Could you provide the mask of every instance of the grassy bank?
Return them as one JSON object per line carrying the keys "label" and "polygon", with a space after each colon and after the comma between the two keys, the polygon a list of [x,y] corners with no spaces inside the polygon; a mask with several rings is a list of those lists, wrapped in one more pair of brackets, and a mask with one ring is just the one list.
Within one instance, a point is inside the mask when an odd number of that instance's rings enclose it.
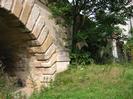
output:
{"label": "grassy bank", "polygon": [[63,73],[59,74],[56,78],[56,80],[49,88],[45,89],[44,89],[39,93],[33,94],[31,98],[32,99],[133,99],[133,66],[131,65],[121,65],[115,64],[117,65],[93,65],[87,66],[83,68],[79,66],[78,68],[72,68]]}

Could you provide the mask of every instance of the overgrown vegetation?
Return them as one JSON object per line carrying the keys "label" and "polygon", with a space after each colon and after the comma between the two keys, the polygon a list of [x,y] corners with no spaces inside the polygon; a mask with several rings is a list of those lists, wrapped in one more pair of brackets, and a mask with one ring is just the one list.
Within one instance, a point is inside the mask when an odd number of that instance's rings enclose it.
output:
{"label": "overgrown vegetation", "polygon": [[48,88],[42,90],[41,92],[33,94],[31,98],[32,99],[133,99],[133,66],[129,64],[125,65],[111,64],[113,65],[96,65],[92,64],[94,65],[84,66],[79,66],[72,68],[65,72],[60,74],[56,77],[56,81]]}
{"label": "overgrown vegetation", "polygon": [[[35,92],[30,98],[31,99],[132,99],[133,97],[133,68],[132,64],[127,64],[121,65],[117,64],[103,65],[97,65],[93,64],[91,65],[81,65],[71,66],[71,68],[65,72],[57,75],[56,80],[52,83],[50,87],[43,89],[39,92]],[[6,86],[9,84],[5,83],[6,80],[2,78],[0,78],[0,99],[28,99],[20,94],[18,94],[15,96],[12,92],[12,90],[10,86]]]}
{"label": "overgrown vegetation", "polygon": [[[9,80],[11,80],[8,76],[4,71],[4,66],[1,66],[4,64],[0,63],[0,98],[7,98],[8,99],[8,96],[9,98],[11,94],[10,94],[12,90],[13,92],[13,83]],[[0,60],[0,62],[1,62],[1,61]]]}
{"label": "overgrown vegetation", "polygon": [[[65,24],[69,22],[69,27],[73,28],[72,29],[72,44],[70,48],[71,48],[71,55],[72,61],[70,62],[75,64],[75,60],[77,60],[73,58],[77,58],[79,59],[79,63],[77,64],[82,64],[81,62],[84,57],[85,54],[88,54],[86,58],[84,63],[89,64],[88,59],[89,57],[91,61],[92,60],[92,58],[95,63],[107,63],[112,61],[113,60],[112,51],[112,40],[114,39],[119,43],[118,45],[122,43],[121,41],[126,37],[122,34],[122,29],[118,26],[119,24],[124,25],[126,25],[126,21],[131,17],[132,17],[133,7],[131,4],[130,6],[131,0],[82,0],[72,0],[72,1],[71,5],[67,0],[48,0],[48,5],[52,12],[55,17],[61,17],[65,20]],[[57,22],[61,24],[63,22]],[[78,57],[79,55],[80,53],[80,58]],[[123,54],[123,52],[120,53]],[[77,56],[77,57],[74,56],[78,55]]]}
{"label": "overgrown vegetation", "polygon": [[48,0],[47,3],[48,8],[49,7],[52,12],[54,18],[56,19],[57,23],[58,24],[62,24],[64,26],[72,25],[72,7],[70,3],[69,4],[68,0]]}
{"label": "overgrown vegetation", "polygon": [[14,92],[18,89],[16,88],[19,88],[17,84],[17,79],[9,76],[5,71],[4,68],[5,67],[1,65],[1,62],[0,64],[0,99],[26,99],[26,95],[25,95],[20,92],[16,92],[16,93]]}

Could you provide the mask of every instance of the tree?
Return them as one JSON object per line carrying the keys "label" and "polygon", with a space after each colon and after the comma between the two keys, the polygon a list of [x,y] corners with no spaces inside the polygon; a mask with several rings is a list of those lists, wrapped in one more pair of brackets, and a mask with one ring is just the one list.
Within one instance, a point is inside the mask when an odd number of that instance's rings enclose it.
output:
{"label": "tree", "polygon": [[106,57],[104,58],[111,57],[110,53],[111,53],[109,49],[111,48],[110,44],[112,39],[115,37],[115,39],[120,39],[121,37],[121,29],[116,25],[121,24],[126,25],[126,22],[125,22],[128,18],[132,16],[133,12],[133,7],[131,4],[131,0],[73,0],[73,48],[75,51],[76,45],[77,43],[81,42],[81,40],[82,38],[82,41],[86,41],[88,46],[87,51],[88,49],[91,53],[91,57],[95,58],[98,62],[99,61],[101,57],[103,61],[103,55]]}
{"label": "tree", "polygon": [[69,25],[70,26],[72,26],[72,53],[90,53],[90,57],[94,58],[96,61],[103,60],[109,57],[111,57],[110,52],[111,54],[110,45],[111,41],[115,36],[115,39],[119,39],[121,35],[121,29],[116,25],[121,24],[126,24],[126,22],[125,22],[129,17],[133,16],[133,7],[131,4],[132,1],[130,0],[72,0],[72,4],[71,4],[66,0],[48,0],[49,4],[48,2],[49,9],[50,7],[52,11],[55,16],[60,16],[64,18]]}

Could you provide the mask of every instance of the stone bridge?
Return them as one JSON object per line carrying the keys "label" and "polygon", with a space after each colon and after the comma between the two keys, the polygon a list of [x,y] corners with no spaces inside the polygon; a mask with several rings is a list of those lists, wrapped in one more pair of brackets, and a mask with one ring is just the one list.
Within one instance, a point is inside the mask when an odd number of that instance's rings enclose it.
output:
{"label": "stone bridge", "polygon": [[38,87],[42,85],[46,85],[51,81],[53,80],[56,74],[56,73],[61,72],[67,69],[69,62],[69,57],[67,49],[65,48],[65,44],[64,39],[66,39],[66,31],[62,30],[62,27],[61,27],[57,25],[55,20],[50,16],[52,16],[48,8],[43,3],[38,0],[0,0],[0,58],[3,62],[5,66],[5,70],[9,75],[13,77],[15,76],[19,79],[24,83],[25,83],[24,86],[32,87],[36,84]]}

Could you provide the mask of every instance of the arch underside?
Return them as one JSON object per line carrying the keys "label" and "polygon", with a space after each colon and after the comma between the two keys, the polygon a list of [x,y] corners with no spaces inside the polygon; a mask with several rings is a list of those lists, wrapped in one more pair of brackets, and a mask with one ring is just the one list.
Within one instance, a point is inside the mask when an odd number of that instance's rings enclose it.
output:
{"label": "arch underside", "polygon": [[21,78],[25,79],[26,86],[32,86],[32,80],[33,82],[34,80],[37,85],[38,86],[46,84],[47,85],[50,81],[54,79],[56,73],[59,72],[66,70],[69,63],[69,59],[68,52],[66,51],[64,46],[60,45],[60,39],[62,39],[57,36],[60,35],[56,32],[61,28],[57,25],[56,25],[53,19],[50,19],[51,14],[50,13],[45,7],[42,6],[46,6],[40,3],[36,0],[0,0],[0,47],[1,45],[0,52],[0,57],[2,56],[6,57],[4,60],[5,64],[9,66],[6,67],[8,73],[9,72],[12,75],[16,75]]}

